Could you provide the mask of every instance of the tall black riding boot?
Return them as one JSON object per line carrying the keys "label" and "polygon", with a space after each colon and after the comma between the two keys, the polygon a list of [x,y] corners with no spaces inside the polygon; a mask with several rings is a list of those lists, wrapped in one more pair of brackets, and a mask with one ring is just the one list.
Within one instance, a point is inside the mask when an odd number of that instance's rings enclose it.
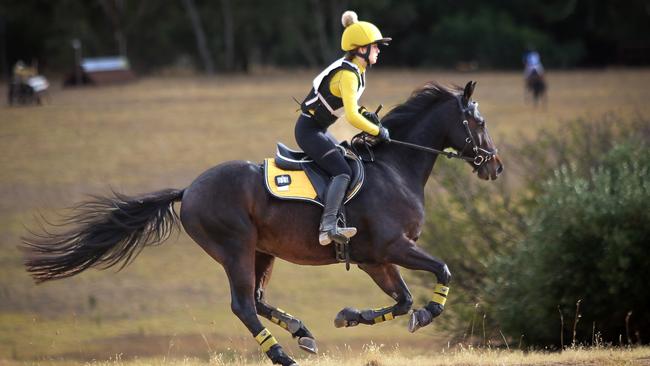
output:
{"label": "tall black riding boot", "polygon": [[333,177],[329,185],[326,195],[324,208],[319,231],[319,244],[326,245],[333,241],[344,242],[349,238],[355,235],[357,231],[354,227],[345,227],[339,228],[337,225],[338,219],[338,215],[350,181],[350,177],[346,174],[341,174]]}

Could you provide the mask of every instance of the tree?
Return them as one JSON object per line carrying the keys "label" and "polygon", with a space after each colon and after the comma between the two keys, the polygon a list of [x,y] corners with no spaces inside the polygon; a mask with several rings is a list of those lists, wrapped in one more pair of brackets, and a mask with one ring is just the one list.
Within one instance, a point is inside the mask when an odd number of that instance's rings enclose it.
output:
{"label": "tree", "polygon": [[231,71],[234,69],[235,59],[235,53],[234,44],[235,40],[234,29],[234,16],[230,0],[221,0],[222,9],[223,17],[223,28],[224,50],[224,66],[227,71]]}
{"label": "tree", "polygon": [[201,21],[201,20],[193,0],[182,0],[182,3],[187,13],[188,18],[189,18],[195,35],[197,48],[207,74],[210,75],[214,74],[214,65],[207,45],[206,38]]}

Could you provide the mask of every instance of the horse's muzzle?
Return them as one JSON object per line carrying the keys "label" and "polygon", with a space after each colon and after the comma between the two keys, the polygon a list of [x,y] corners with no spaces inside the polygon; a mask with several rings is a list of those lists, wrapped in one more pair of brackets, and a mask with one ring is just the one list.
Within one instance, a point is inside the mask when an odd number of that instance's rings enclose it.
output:
{"label": "horse's muzzle", "polygon": [[497,154],[493,158],[488,161],[484,163],[477,169],[478,177],[484,180],[495,180],[503,171],[503,165]]}

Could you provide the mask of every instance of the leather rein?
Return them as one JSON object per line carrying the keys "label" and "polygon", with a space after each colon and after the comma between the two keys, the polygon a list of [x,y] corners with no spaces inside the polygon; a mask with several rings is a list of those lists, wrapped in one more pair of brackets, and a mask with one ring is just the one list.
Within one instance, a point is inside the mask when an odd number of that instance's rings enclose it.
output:
{"label": "leather rein", "polygon": [[[475,167],[474,171],[478,170],[481,166],[495,157],[498,151],[497,150],[489,151],[478,146],[469,128],[469,123],[466,117],[471,112],[473,113],[475,109],[475,103],[467,106],[463,106],[459,98],[457,98],[458,103],[464,117],[462,122],[468,137],[465,140],[465,144],[463,148],[460,152],[450,152],[427,147],[403,141],[391,139],[386,142],[438,155],[443,155],[450,159],[453,158],[459,159],[473,163]],[[476,155],[472,158],[463,154],[469,145]],[[376,113],[378,113],[381,109],[383,105],[380,105]]]}

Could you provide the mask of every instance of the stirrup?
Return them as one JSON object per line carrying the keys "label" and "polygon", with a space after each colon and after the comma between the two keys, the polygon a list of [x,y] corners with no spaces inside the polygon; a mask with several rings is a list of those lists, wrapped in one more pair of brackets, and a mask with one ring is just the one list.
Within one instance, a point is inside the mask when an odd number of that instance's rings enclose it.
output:
{"label": "stirrup", "polygon": [[[357,229],[353,227],[344,227],[342,228],[337,228],[331,231],[323,231],[319,233],[319,243],[324,246],[329,244],[333,241],[338,241],[337,236],[339,240],[346,241],[350,238],[356,235]],[[335,233],[332,236],[332,231]]]}

